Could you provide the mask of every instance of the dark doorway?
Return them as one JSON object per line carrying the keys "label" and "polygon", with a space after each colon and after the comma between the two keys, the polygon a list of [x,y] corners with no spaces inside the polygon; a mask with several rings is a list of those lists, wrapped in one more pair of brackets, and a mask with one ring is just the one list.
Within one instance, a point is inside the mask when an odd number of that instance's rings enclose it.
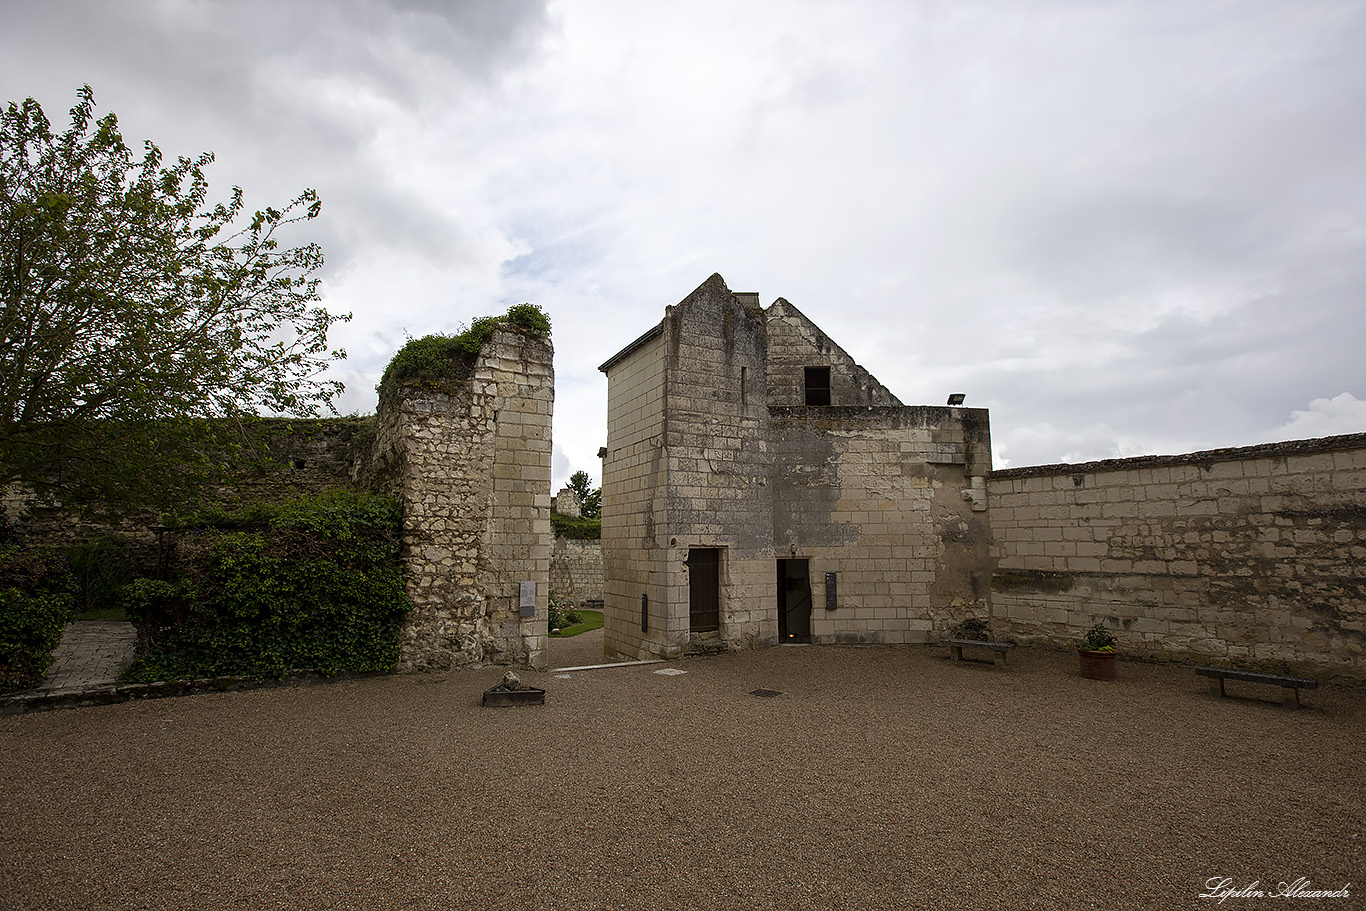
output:
{"label": "dark doorway", "polygon": [[779,643],[809,642],[811,635],[810,627],[812,606],[808,559],[780,559],[777,567],[778,597]]}
{"label": "dark doorway", "polygon": [[712,548],[690,548],[688,557],[690,600],[690,626],[692,633],[719,630],[719,550]]}

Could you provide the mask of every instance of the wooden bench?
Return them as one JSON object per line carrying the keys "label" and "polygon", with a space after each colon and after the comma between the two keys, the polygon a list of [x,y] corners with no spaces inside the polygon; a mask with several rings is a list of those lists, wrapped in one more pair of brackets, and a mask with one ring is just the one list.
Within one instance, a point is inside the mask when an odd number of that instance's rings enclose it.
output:
{"label": "wooden bench", "polygon": [[994,664],[998,667],[1005,667],[1008,653],[1017,647],[1015,643],[964,639],[943,639],[940,644],[946,646],[950,649],[952,659],[956,662],[962,660],[962,649],[967,648],[975,648],[991,650],[994,652],[993,658]]}
{"label": "wooden bench", "polygon": [[1283,690],[1283,707],[1295,709],[1300,707],[1299,689],[1316,689],[1319,684],[1315,679],[1261,672],[1209,666],[1203,666],[1196,669],[1197,674],[1210,678],[1210,695],[1225,696],[1224,681],[1228,679],[1246,682],[1280,686]]}

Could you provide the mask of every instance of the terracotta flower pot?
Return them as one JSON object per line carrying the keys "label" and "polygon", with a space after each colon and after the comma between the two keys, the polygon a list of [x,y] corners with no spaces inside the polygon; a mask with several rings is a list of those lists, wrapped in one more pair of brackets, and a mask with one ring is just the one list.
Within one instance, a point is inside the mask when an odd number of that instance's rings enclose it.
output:
{"label": "terracotta flower pot", "polygon": [[1078,650],[1081,676],[1089,679],[1112,680],[1116,678],[1116,668],[1117,652],[1091,651]]}

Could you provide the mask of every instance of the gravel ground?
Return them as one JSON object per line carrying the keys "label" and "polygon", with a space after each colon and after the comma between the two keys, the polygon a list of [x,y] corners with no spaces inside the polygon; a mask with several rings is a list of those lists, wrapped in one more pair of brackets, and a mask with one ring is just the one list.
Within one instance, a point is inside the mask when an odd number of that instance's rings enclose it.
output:
{"label": "gravel ground", "polygon": [[[1349,888],[1350,898],[1272,902],[1230,898],[1221,907],[1366,907],[1366,690],[1329,687],[1305,694],[1305,709],[1284,711],[1275,688],[1228,685],[1248,698],[1215,699],[1189,668],[1123,663],[1113,683],[1081,679],[1072,654],[1021,648],[1005,671],[948,661],[943,649],[788,647],[656,665],[523,677],[549,691],[543,707],[481,709],[479,694],[501,678],[501,669],[343,681],[320,685],[159,700],[0,718],[0,908],[709,909],[1196,908],[1211,876],[1267,891],[1306,876],[1314,889]],[[590,661],[600,633],[552,644],[551,667]]]}

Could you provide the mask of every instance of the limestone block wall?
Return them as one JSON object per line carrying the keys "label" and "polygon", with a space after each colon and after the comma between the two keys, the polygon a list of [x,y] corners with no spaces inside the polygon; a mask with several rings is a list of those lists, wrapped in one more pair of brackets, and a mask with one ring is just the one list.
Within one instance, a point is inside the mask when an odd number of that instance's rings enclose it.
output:
{"label": "limestone block wall", "polygon": [[[471,375],[451,393],[404,387],[380,401],[374,446],[375,486],[387,487],[399,497],[404,509],[403,555],[408,592],[414,606],[402,632],[400,669],[443,669],[493,663],[545,667],[550,555],[551,416],[553,405],[552,349],[548,341],[502,326],[478,356]],[[522,582],[535,583],[534,614],[522,617],[520,595]]]}
{"label": "limestone block wall", "polygon": [[664,334],[669,351],[665,378],[667,503],[667,538],[663,569],[668,599],[666,657],[700,645],[691,629],[689,556],[691,548],[714,548],[720,551],[720,629],[698,638],[717,638],[738,649],[777,642],[774,553],[771,532],[772,499],[765,375],[766,336],[763,312],[752,304],[752,295],[734,295],[716,274],[684,300],[666,311]]}
{"label": "limestone block wall", "polygon": [[769,404],[780,406],[805,406],[805,367],[831,366],[831,404],[835,406],[889,406],[902,404],[895,396],[790,302],[780,298],[765,311],[767,330],[767,391]]}
{"label": "limestone block wall", "polygon": [[[662,648],[665,630],[664,613],[663,557],[659,537],[666,523],[663,401],[666,346],[658,327],[639,340],[630,357],[615,365],[603,365],[608,377],[608,437],[602,464],[602,552],[604,568],[604,647],[607,654],[642,658]],[[642,597],[649,616],[645,630],[641,623]]]}
{"label": "limestone block wall", "polygon": [[[987,617],[990,610],[990,526],[982,480],[990,469],[989,421],[986,410],[918,406],[873,408],[777,407],[771,409],[775,465],[772,533],[778,556],[808,559],[812,592],[812,642],[924,643],[970,616]],[[827,609],[826,573],[835,573],[835,610]]]}
{"label": "limestone block wall", "polygon": [[993,581],[994,628],[1024,640],[1070,641],[1097,620],[1113,627],[1124,651],[1157,657],[1219,659],[1358,680],[1366,679],[1366,433],[1349,436],[1189,454],[1004,470],[989,475],[987,486],[998,563]]}
{"label": "limestone block wall", "polygon": [[550,571],[550,589],[552,593],[565,596],[579,606],[592,601],[603,602],[604,562],[600,540],[580,540],[558,536],[554,538]]}

